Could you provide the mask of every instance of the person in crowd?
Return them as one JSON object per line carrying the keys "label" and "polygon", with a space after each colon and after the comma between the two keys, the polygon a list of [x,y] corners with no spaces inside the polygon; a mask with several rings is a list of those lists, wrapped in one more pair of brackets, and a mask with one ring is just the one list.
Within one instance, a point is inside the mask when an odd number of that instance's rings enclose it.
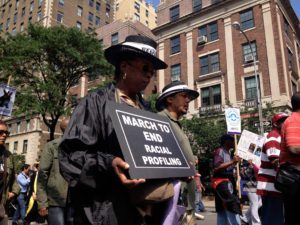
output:
{"label": "person in crowd", "polygon": [[241,166],[241,176],[244,180],[244,182],[243,191],[247,193],[247,196],[249,200],[250,205],[248,209],[245,214],[241,216],[241,220],[247,224],[254,225],[260,225],[261,223],[260,217],[259,214],[259,209],[262,205],[261,198],[256,192],[257,184],[257,174],[259,169],[251,160],[245,161],[247,160],[243,160]]}
{"label": "person in crowd", "polygon": [[27,193],[28,195],[27,207],[25,220],[27,224],[30,224],[31,222],[35,222],[36,224],[37,225],[45,222],[45,218],[39,215],[38,211],[37,200],[36,202],[37,184],[37,180],[38,174],[39,162],[35,162],[32,167],[32,168],[30,172],[30,182]]}
{"label": "person in crowd", "polygon": [[215,202],[215,206],[217,214],[217,225],[241,225],[240,216],[241,212],[239,200],[237,196],[236,187],[236,182],[234,174],[234,168],[240,160],[239,156],[235,155],[232,158],[230,151],[234,146],[234,139],[231,135],[225,134],[221,136],[220,147],[216,148],[214,152],[214,158],[213,162],[214,166],[214,171],[213,178],[217,183],[216,187]]}
{"label": "person in crowd", "polygon": [[[295,92],[291,98],[292,112],[290,116],[286,119],[282,127],[281,131],[281,135],[282,139],[281,146],[282,147],[279,158],[279,163],[281,164],[288,163],[300,170],[300,92]],[[298,220],[299,216],[298,204],[300,200],[300,190],[298,187],[298,191],[295,196],[283,195],[284,205],[284,209],[285,225],[294,225],[299,224]],[[299,185],[299,183],[295,185]]]}
{"label": "person in crowd", "polygon": [[272,117],[272,130],[268,134],[264,143],[261,155],[261,165],[258,174],[257,194],[262,197],[262,202],[261,219],[262,225],[284,225],[283,204],[282,195],[274,186],[276,171],[278,167],[279,160],[279,156],[281,151],[281,130],[283,122],[288,118],[287,113],[279,112]]}
{"label": "person in crowd", "polygon": [[74,209],[74,224],[106,224],[125,225],[160,224],[161,216],[164,212],[163,203],[141,201],[137,203],[132,195],[139,187],[146,187],[153,180],[137,179],[130,179],[128,175],[129,164],[124,161],[123,155],[113,127],[107,102],[111,101],[144,110],[149,110],[149,106],[142,97],[141,93],[149,83],[156,70],[164,69],[168,66],[156,56],[157,43],[150,38],[140,35],[131,35],[125,38],[125,42],[107,48],[104,53],[107,60],[115,66],[115,81],[105,88],[90,94],[80,101],[73,114],[60,146],[59,156],[60,160],[60,169],[63,176],[69,183],[71,195],[71,202]]}
{"label": "person in crowd", "polygon": [[8,217],[5,211],[5,207],[10,200],[19,194],[20,190],[20,188],[16,180],[16,167],[13,159],[13,155],[5,148],[5,143],[6,139],[9,135],[9,132],[6,124],[4,121],[0,120],[0,202],[3,207],[1,207],[3,211],[2,212],[3,214],[1,219],[0,217],[0,225],[8,225]]}
{"label": "person in crowd", "polygon": [[[61,176],[59,167],[58,154],[58,147],[62,139],[63,138],[58,138],[49,142],[45,145],[41,154],[40,163],[40,167],[37,180],[37,201],[39,214],[43,217],[48,216],[47,220],[49,225],[60,225],[71,224],[69,223],[66,222],[72,220],[72,214],[67,206],[68,184],[65,179]],[[63,134],[68,124],[69,119],[63,119],[60,124],[60,128]]]}
{"label": "person in crowd", "polygon": [[17,177],[17,181],[20,187],[20,192],[17,198],[17,208],[13,216],[12,223],[13,225],[18,224],[18,221],[19,217],[20,217],[22,225],[23,223],[24,225],[26,213],[26,207],[27,195],[28,187],[30,183],[30,179],[29,175],[30,169],[30,165],[28,164],[24,164],[22,167],[22,172],[19,173]]}
{"label": "person in crowd", "polygon": [[201,179],[201,175],[199,172],[198,167],[199,161],[198,156],[195,155],[194,158],[195,156],[196,173],[195,176],[194,180],[195,179],[196,188],[195,193],[195,217],[202,220],[205,218],[204,216],[199,213],[205,211],[205,207],[202,201],[202,194],[205,190],[205,188],[202,183]]}
{"label": "person in crowd", "polygon": [[[184,82],[178,81],[174,81],[167,85],[162,89],[162,94],[158,98],[156,102],[156,109],[161,112],[157,113],[159,114],[168,117],[170,121],[178,141],[181,147],[188,159],[192,166],[195,166],[195,160],[188,138],[182,129],[179,119],[188,112],[189,103],[200,95],[198,92],[189,88]],[[190,181],[182,183],[182,193],[186,195],[186,199],[187,211],[187,223],[189,224],[196,223],[194,222],[189,223],[190,220],[193,221],[195,220],[195,188],[196,190],[195,180]]]}

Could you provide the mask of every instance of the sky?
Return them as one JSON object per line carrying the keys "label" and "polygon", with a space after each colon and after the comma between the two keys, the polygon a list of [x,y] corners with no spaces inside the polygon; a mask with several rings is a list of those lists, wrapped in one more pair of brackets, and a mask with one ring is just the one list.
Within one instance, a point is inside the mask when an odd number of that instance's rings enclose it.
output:
{"label": "sky", "polygon": [[[300,0],[290,0],[293,7],[299,19],[300,19]],[[147,0],[148,2],[153,3],[153,4],[155,7],[159,4],[160,0]]]}

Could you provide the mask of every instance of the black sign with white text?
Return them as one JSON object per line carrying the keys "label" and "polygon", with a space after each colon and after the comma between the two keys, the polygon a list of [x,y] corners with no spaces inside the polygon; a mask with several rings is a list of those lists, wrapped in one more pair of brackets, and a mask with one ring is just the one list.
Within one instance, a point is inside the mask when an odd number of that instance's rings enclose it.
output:
{"label": "black sign with white text", "polygon": [[169,121],[167,117],[164,117],[157,114],[133,108],[123,104],[118,104],[110,101],[108,105],[111,113],[112,121],[126,162],[130,165],[129,172],[131,179],[144,178],[157,178],[184,177],[193,176],[195,172],[194,168],[189,164],[178,143]]}

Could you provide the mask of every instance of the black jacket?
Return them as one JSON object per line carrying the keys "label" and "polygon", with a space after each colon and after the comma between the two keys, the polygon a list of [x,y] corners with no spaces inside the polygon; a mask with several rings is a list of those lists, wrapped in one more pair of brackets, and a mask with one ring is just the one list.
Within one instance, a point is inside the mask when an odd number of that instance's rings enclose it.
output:
{"label": "black jacket", "polygon": [[60,161],[60,169],[63,176],[69,183],[71,190],[71,201],[75,210],[75,224],[88,224],[135,225],[142,224],[141,218],[135,208],[129,201],[128,190],[120,183],[111,166],[113,159],[117,156],[123,158],[122,154],[112,123],[107,104],[108,101],[115,101],[115,86],[112,84],[104,90],[92,93],[80,101],[73,114],[67,129],[64,134],[60,147],[59,157]]}

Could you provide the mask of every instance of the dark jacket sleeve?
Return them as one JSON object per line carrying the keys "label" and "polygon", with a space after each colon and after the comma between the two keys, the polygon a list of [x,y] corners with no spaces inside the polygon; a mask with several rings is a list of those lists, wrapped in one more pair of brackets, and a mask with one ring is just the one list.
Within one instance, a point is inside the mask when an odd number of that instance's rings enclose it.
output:
{"label": "dark jacket sleeve", "polygon": [[113,130],[111,120],[105,106],[108,99],[104,92],[99,93],[93,93],[81,100],[79,104],[74,111],[68,126],[64,134],[63,139],[59,147],[59,152],[60,170],[62,175],[68,182],[71,187],[75,186],[79,183],[88,186],[92,188],[96,188],[98,178],[103,178],[106,174],[111,172],[111,165],[114,158],[113,154],[110,153],[106,144],[106,141],[110,133],[109,131]]}

